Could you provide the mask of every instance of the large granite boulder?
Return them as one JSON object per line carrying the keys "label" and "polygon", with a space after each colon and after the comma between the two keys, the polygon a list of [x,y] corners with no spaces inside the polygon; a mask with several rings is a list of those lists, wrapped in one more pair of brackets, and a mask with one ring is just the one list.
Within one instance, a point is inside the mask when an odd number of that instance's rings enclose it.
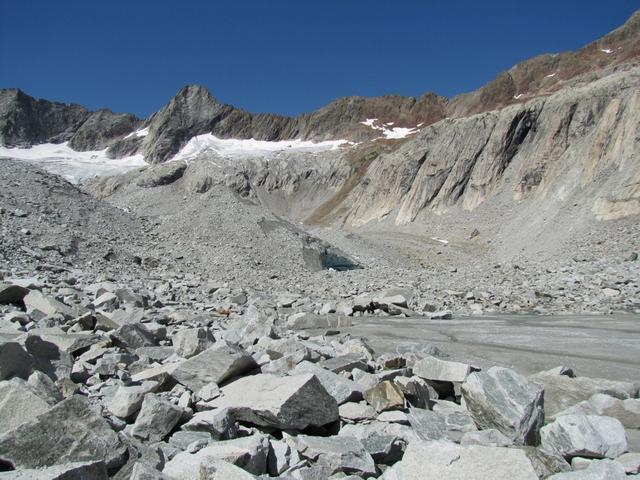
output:
{"label": "large granite boulder", "polygon": [[462,386],[462,394],[466,404],[478,427],[482,429],[489,428],[497,429],[519,445],[537,445],[539,438],[539,431],[544,422],[543,389],[526,378],[512,370],[499,367],[493,367],[486,371],[471,373]]}
{"label": "large granite boulder", "polygon": [[605,458],[616,458],[627,451],[627,444],[624,427],[618,420],[610,417],[585,415],[565,415],[557,418],[554,422],[543,427],[541,431],[542,445],[556,451],[569,460],[574,457]]}
{"label": "large granite boulder", "polygon": [[116,468],[125,462],[126,447],[107,421],[94,411],[86,397],[74,395],[33,419],[0,436],[0,461],[8,463],[17,468],[40,468],[72,462],[104,461],[109,470]]}
{"label": "large granite boulder", "polygon": [[319,427],[338,420],[339,416],[337,402],[327,391],[313,374],[305,374],[283,377],[267,374],[261,374],[242,378],[222,388],[222,396],[208,403],[215,408],[229,408],[237,420],[260,426],[300,430],[313,426]]}

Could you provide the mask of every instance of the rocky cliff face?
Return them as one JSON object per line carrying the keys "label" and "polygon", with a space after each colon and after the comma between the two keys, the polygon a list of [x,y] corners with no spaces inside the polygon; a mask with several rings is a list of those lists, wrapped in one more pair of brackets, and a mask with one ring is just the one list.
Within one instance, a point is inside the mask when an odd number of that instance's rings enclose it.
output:
{"label": "rocky cliff face", "polygon": [[70,139],[74,133],[90,115],[86,109],[79,105],[70,105],[42,100],[37,100],[25,94],[18,89],[0,89],[0,144],[10,146],[28,146],[34,144],[50,142],[62,142]]}

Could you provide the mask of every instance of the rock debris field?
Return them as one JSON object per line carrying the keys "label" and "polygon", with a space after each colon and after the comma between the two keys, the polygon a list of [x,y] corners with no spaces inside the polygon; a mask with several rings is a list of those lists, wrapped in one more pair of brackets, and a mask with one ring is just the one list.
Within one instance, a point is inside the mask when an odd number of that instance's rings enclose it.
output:
{"label": "rock debris field", "polygon": [[[285,287],[273,273],[274,290],[258,289],[260,277],[245,287],[240,279],[218,280],[185,268],[171,270],[175,255],[168,260],[144,242],[153,237],[153,219],[132,221],[132,214],[99,201],[64,180],[18,163],[3,169],[3,265],[0,286],[0,479],[234,479],[267,478],[298,479],[380,478],[385,479],[536,479],[625,478],[640,471],[640,402],[637,383],[585,377],[565,366],[527,376],[511,369],[496,366],[482,369],[451,357],[434,346],[394,354],[375,352],[367,340],[344,333],[356,316],[427,315],[444,320],[458,314],[439,305],[419,305],[406,288],[388,286],[319,301],[328,292]],[[51,212],[62,198],[66,207]],[[327,271],[313,274],[325,279]]]}

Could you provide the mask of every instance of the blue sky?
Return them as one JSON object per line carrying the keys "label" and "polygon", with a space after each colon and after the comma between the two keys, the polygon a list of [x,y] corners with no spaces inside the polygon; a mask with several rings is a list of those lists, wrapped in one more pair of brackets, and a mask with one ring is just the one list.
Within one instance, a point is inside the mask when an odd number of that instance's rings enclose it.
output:
{"label": "blue sky", "polygon": [[540,0],[532,2],[461,0],[438,1],[272,0],[253,1],[139,0],[0,0],[0,87],[18,87],[35,97],[82,104],[93,110],[104,106],[118,112],[131,112],[144,117],[163,106],[183,84],[202,84],[220,100],[252,111],[292,114],[313,110],[340,96],[398,94],[417,96],[431,90],[448,97],[477,88],[517,62],[538,54],[576,49],[621,25],[640,5],[640,1],[632,0]]}

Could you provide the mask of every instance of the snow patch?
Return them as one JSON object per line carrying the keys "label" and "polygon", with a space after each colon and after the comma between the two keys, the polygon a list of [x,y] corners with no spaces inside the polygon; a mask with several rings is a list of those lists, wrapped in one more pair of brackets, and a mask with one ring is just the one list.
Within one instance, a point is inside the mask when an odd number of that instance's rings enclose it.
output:
{"label": "snow patch", "polygon": [[552,78],[556,76],[557,72],[554,72],[554,73],[546,75],[545,78]]}
{"label": "snow patch", "polygon": [[522,97],[524,95],[521,93],[518,94],[513,96],[513,98],[517,100],[518,99]]}
{"label": "snow patch", "polygon": [[35,164],[52,173],[60,175],[73,183],[80,183],[95,176],[104,175],[113,175],[126,172],[139,167],[147,165],[142,154],[135,155],[118,159],[107,158],[106,150],[78,152],[69,147],[67,142],[60,144],[42,144],[33,146],[29,148],[13,148],[0,146],[0,157],[8,157]]}
{"label": "snow patch", "polygon": [[609,54],[613,53],[613,50],[609,49],[605,49],[607,48],[603,49],[600,49],[600,51],[604,53]]}
{"label": "snow patch", "polygon": [[376,117],[372,119],[367,119],[361,122],[360,123],[373,129],[381,131],[384,137],[388,139],[398,139],[405,138],[410,135],[419,132],[419,127],[422,123],[416,127],[411,128],[399,127],[387,128],[395,123],[391,122],[382,124]]}
{"label": "snow patch", "polygon": [[336,140],[317,142],[298,140],[274,141],[264,141],[252,139],[220,139],[211,134],[203,134],[191,138],[183,148],[174,156],[171,160],[190,160],[206,152],[211,152],[226,157],[265,157],[282,152],[316,152],[336,149],[344,145],[354,145],[346,140]]}
{"label": "snow patch", "polygon": [[149,131],[149,127],[145,127],[147,128],[140,129],[133,132],[124,137],[126,139],[132,137],[144,137],[148,135]]}

